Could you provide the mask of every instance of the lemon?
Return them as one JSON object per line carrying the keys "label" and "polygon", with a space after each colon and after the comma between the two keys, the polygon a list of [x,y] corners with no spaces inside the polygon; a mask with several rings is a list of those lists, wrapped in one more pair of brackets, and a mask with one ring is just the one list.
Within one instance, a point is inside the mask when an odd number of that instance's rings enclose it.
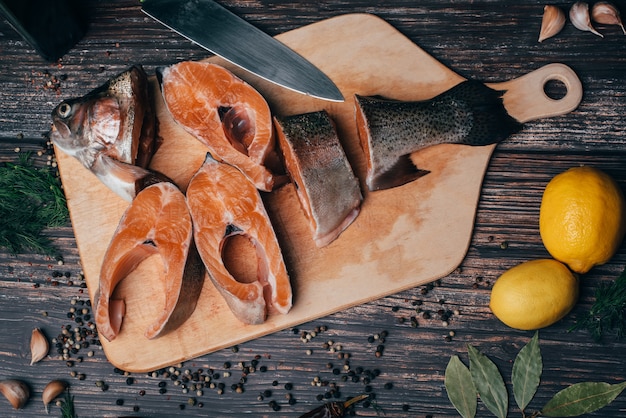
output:
{"label": "lemon", "polygon": [[577,275],[573,273],[562,263],[553,259],[538,259],[519,264],[506,271],[498,278],[491,291],[490,308],[496,317],[510,327],[523,330],[533,330],[549,326],[563,318],[574,306],[578,298],[579,288]]}
{"label": "lemon", "polygon": [[599,169],[587,166],[572,168],[555,176],[547,185],[544,191],[541,203],[539,220],[540,234],[544,245],[552,257],[566,264],[575,272],[582,274],[588,272],[593,266],[604,264],[614,255],[622,241],[626,230],[626,205],[623,193],[614,179]]}

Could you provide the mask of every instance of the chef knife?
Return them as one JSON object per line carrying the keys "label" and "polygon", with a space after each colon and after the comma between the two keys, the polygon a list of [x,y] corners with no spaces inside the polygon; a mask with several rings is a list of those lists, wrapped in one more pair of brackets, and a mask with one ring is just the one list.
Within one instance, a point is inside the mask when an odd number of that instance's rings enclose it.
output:
{"label": "chef knife", "polygon": [[307,60],[285,45],[211,0],[142,0],[142,11],[152,18],[211,52],[244,69],[266,80],[291,90],[317,98],[339,102],[345,99],[334,83],[321,71]]}

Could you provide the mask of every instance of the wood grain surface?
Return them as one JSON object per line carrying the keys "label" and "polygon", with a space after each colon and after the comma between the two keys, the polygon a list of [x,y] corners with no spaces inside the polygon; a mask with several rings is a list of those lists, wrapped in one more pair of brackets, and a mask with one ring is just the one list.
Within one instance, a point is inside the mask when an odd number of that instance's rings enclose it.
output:
{"label": "wood grain surface", "polygon": [[[296,417],[322,403],[318,398],[338,386],[342,399],[366,391],[362,378],[355,383],[343,368],[344,360],[326,346],[330,340],[350,356],[350,367],[381,371],[370,384],[377,402],[356,407],[356,416],[415,417],[458,417],[446,394],[442,376],[450,356],[457,355],[467,364],[467,343],[476,347],[493,359],[510,385],[512,359],[533,334],[507,328],[492,315],[488,307],[491,285],[504,270],[522,261],[548,256],[537,233],[540,196],[550,177],[574,165],[589,164],[602,168],[626,186],[625,148],[626,138],[626,38],[618,27],[598,25],[605,38],[576,30],[569,22],[557,37],[537,43],[544,3],[486,0],[453,2],[429,0],[422,2],[400,0],[378,3],[363,0],[310,3],[259,0],[219,2],[273,36],[347,13],[370,13],[380,17],[438,61],[461,77],[496,83],[516,79],[536,68],[558,61],[573,69],[582,82],[584,93],[580,105],[569,114],[527,122],[522,132],[495,147],[484,175],[468,251],[458,267],[431,286],[420,285],[299,325],[297,331],[286,329],[176,365],[173,371],[213,371],[214,382],[225,383],[223,394],[208,385],[198,394],[188,381],[186,391],[163,373],[122,373],[107,360],[96,338],[87,339],[88,346],[69,351],[69,360],[62,359],[53,343],[49,357],[30,367],[28,340],[33,327],[40,326],[51,339],[61,333],[62,327],[79,328],[70,310],[89,298],[72,225],[47,231],[61,251],[63,263],[35,254],[0,254],[0,378],[22,378],[28,382],[34,395],[23,411],[14,411],[0,397],[0,415],[14,417],[42,417],[41,390],[50,379],[59,378],[69,381],[79,417],[110,417],[223,416]],[[78,96],[135,63],[142,63],[148,71],[183,60],[208,58],[208,53],[143,16],[137,1],[88,2],[83,2],[91,18],[89,33],[59,63],[45,63],[4,21],[0,21],[0,161],[15,161],[16,149],[44,153],[34,158],[38,164],[46,164],[50,151],[44,147],[52,108],[63,99]],[[613,281],[626,266],[626,253],[623,245],[610,262],[594,269],[582,279],[580,301],[572,313],[558,323],[539,332],[544,366],[541,386],[529,409],[539,409],[556,391],[579,381],[621,382],[626,378],[625,343],[611,336],[596,344],[585,331],[567,331],[592,304],[598,284]],[[622,394],[609,406],[587,417],[622,417],[626,412],[626,398]],[[383,356],[374,355],[378,344],[367,339],[386,330]],[[563,89],[557,82],[545,87],[549,95],[559,96]],[[312,331],[326,326],[306,344],[298,333]],[[455,312],[444,326],[439,310]],[[492,416],[480,401],[478,416]],[[512,402],[508,416],[522,416]],[[626,2],[615,1],[623,15],[626,11]],[[52,405],[51,416],[60,416],[58,407]],[[287,392],[297,401],[292,406],[287,402]],[[281,407],[277,412],[268,403],[273,400]],[[255,371],[243,370],[255,362]],[[98,381],[106,382],[105,392]]]}
{"label": "wood grain surface", "polygon": [[[206,280],[195,313],[173,333],[151,340],[144,337],[145,331],[161,310],[164,275],[160,257],[152,257],[116,289],[116,297],[126,300],[127,311],[122,331],[114,341],[101,340],[108,359],[117,367],[134,372],[144,372],[168,366],[276,331],[301,324],[353,306],[436,280],[450,273],[460,264],[468,248],[483,177],[494,147],[439,146],[414,154],[417,166],[431,172],[428,176],[398,188],[372,193],[366,193],[359,218],[336,241],[321,250],[315,246],[292,185],[265,195],[266,206],[274,225],[290,273],[295,303],[289,314],[272,316],[262,325],[252,326],[241,323],[230,311],[212,283]],[[463,78],[441,64],[381,19],[370,14],[347,14],[316,23],[282,35],[281,40],[322,69],[339,87],[346,100],[340,105],[289,92],[220,61],[261,91],[277,115],[285,116],[326,109],[335,121],[347,154],[360,178],[365,179],[365,163],[356,130],[353,95],[380,95],[403,100],[423,100],[431,98],[456,85]],[[59,151],[57,157],[88,288],[93,302],[106,248],[127,205],[123,203],[75,160]],[[552,64],[505,84],[491,84],[494,89],[505,89],[504,102],[512,116],[523,122],[566,113],[576,108],[582,95],[582,88],[576,75],[568,67]],[[207,149],[174,121],[164,105],[157,83],[152,82],[162,143],[150,167],[173,179],[183,190],[204,159]],[[559,101],[547,100],[543,90],[546,79],[562,78],[568,85],[567,94]],[[319,42],[331,44],[330,48],[319,49]],[[396,62],[391,72],[384,63]],[[207,324],[214,332],[200,332]],[[350,64],[359,61],[358,71]]]}

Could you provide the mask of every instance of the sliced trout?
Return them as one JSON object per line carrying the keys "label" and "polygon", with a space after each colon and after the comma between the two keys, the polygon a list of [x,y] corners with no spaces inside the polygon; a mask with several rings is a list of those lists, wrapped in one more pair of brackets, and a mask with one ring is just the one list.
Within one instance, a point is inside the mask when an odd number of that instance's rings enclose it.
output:
{"label": "sliced trout", "polygon": [[163,335],[179,327],[194,311],[203,285],[204,277],[206,273],[193,242],[192,222],[183,193],[174,185],[168,182],[162,182],[147,187],[141,191],[131,203],[123,215],[106,252],[102,264],[96,302],[95,319],[99,334],[110,341],[114,340],[120,331],[124,308],[123,302],[111,299],[116,286],[126,277],[143,261],[153,254],[159,254],[163,263],[164,269],[162,278],[165,303],[159,316],[145,331],[145,335],[149,340]]}
{"label": "sliced trout", "polygon": [[371,191],[401,186],[429,172],[418,169],[411,161],[410,154],[426,147],[444,143],[480,146],[500,142],[521,129],[522,125],[508,114],[502,102],[502,93],[489,88],[481,83],[473,81],[465,81],[430,100],[409,102],[389,100],[372,97],[355,96],[357,127],[361,145],[367,159],[367,171],[366,184]]}
{"label": "sliced trout", "polygon": [[[118,174],[126,178],[132,177],[139,181],[143,177],[159,176],[147,169],[152,156],[161,142],[156,135],[156,120],[146,74],[141,66],[134,66],[82,97],[64,101],[52,111],[53,124],[50,137],[53,143],[64,152],[74,157],[88,169],[95,173],[102,182],[114,191],[120,190]],[[101,162],[108,159],[119,161],[122,165],[116,165],[116,174],[103,172]],[[132,165],[144,169],[134,170]],[[136,195],[137,190],[132,192],[132,198]],[[128,195],[122,196],[129,201]]]}
{"label": "sliced trout", "polygon": [[268,166],[275,162],[275,143],[270,109],[264,98],[252,87],[221,66],[204,62],[185,61],[169,67],[161,68],[157,70],[165,103],[174,120],[207,147],[214,158],[239,168],[259,190],[270,191],[276,186],[277,179]]}
{"label": "sliced trout", "polygon": [[340,142],[333,122],[327,112],[320,111],[305,114],[276,119],[277,135],[287,170],[295,184],[299,201],[309,223],[316,246],[323,247],[335,240],[358,216],[363,198],[358,180],[355,176]]}
{"label": "sliced trout", "polygon": [[[292,308],[292,289],[279,244],[258,191],[254,186],[237,168],[217,161],[208,154],[204,163],[191,180],[187,189],[187,200],[194,224],[194,237],[199,252],[211,279],[237,319],[246,324],[259,324],[264,322],[268,314],[274,313],[285,314]],[[229,241],[237,236],[246,237],[254,247],[256,252],[256,280],[244,280],[231,274],[224,261],[223,252]]]}

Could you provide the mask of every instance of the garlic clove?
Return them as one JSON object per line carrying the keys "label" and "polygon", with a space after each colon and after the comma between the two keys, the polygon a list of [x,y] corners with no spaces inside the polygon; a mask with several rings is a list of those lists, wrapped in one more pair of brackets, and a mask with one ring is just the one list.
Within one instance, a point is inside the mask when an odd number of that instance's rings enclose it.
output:
{"label": "garlic clove", "polygon": [[67,389],[69,385],[65,382],[60,380],[53,380],[47,384],[42,393],[42,399],[46,413],[49,413],[49,403],[51,402]]}
{"label": "garlic clove", "polygon": [[0,381],[0,393],[2,393],[12,405],[14,409],[21,409],[26,404],[30,397],[30,390],[27,384],[20,380],[10,379]]}
{"label": "garlic clove", "polygon": [[542,42],[544,40],[554,36],[562,30],[566,22],[565,14],[562,9],[556,6],[551,5],[547,5],[544,7],[544,11],[542,19],[541,28],[539,37],[538,42]]}
{"label": "garlic clove", "polygon": [[48,353],[49,349],[49,344],[47,338],[39,328],[34,328],[31,335],[30,345],[31,355],[31,360],[30,364],[32,365],[43,359]]}
{"label": "garlic clove", "polygon": [[591,13],[592,19],[596,22],[601,24],[612,25],[617,25],[621,27],[625,35],[626,33],[626,29],[623,24],[618,9],[612,4],[608,2],[602,1],[593,5]]}
{"label": "garlic clove", "polygon": [[571,6],[569,13],[570,20],[574,26],[578,29],[582,31],[588,31],[598,36],[603,37],[592,25],[591,23],[588,3],[582,1],[578,1]]}

